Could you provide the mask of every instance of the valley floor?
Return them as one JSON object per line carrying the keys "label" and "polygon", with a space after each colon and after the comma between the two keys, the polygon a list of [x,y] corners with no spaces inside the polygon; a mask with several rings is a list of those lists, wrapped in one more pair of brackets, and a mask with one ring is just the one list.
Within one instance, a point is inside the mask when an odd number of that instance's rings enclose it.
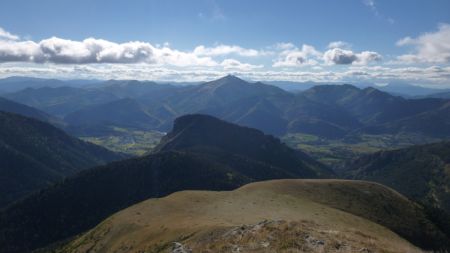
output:
{"label": "valley floor", "polygon": [[137,156],[144,155],[150,151],[158,144],[160,139],[166,134],[158,131],[131,130],[130,129],[114,127],[114,134],[105,135],[101,136],[80,136],[81,139],[104,147],[116,152],[119,152]]}
{"label": "valley floor", "polygon": [[333,167],[339,166],[344,161],[355,158],[360,155],[368,154],[383,150],[390,150],[403,148],[416,145],[431,143],[442,141],[442,139],[440,139],[416,134],[406,133],[402,133],[398,134],[386,134],[380,135],[358,134],[350,135],[341,139],[328,139],[313,135],[303,134],[287,134],[281,138],[283,142],[294,148],[302,150],[323,163]]}
{"label": "valley floor", "polygon": [[[293,148],[302,150],[321,162],[332,167],[338,166],[345,161],[356,157],[360,155],[373,153],[382,150],[389,150],[403,148],[415,145],[437,142],[443,140],[421,135],[402,133],[404,134],[388,135],[389,134],[379,135],[359,134],[351,135],[341,139],[329,139],[307,134],[287,134],[280,139]],[[165,134],[158,131],[152,131],[136,130],[114,127],[114,134],[98,136],[81,136],[80,138],[84,140],[109,149],[113,151],[138,156],[146,154],[154,148]]]}

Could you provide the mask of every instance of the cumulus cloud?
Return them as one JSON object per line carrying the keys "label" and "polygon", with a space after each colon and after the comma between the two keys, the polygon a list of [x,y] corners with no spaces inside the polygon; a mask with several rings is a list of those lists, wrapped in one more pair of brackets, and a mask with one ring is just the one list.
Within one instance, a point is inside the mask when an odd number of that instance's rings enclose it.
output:
{"label": "cumulus cloud", "polygon": [[195,48],[193,52],[195,55],[202,56],[218,56],[231,54],[235,54],[240,56],[251,57],[259,56],[264,53],[254,49],[249,49],[243,48],[239,46],[233,45],[220,45],[213,47],[206,47],[202,45],[200,45]]}
{"label": "cumulus cloud", "polygon": [[356,54],[357,58],[356,64],[362,65],[366,65],[372,62],[382,61],[382,57],[379,53],[371,51],[363,51],[363,52]]}
{"label": "cumulus cloud", "polygon": [[415,63],[419,62],[430,63],[450,63],[450,24],[440,24],[437,31],[423,34],[416,38],[406,37],[398,41],[397,44],[399,46],[412,46],[414,50],[410,53],[397,57],[398,61],[402,63]]}
{"label": "cumulus cloud", "polygon": [[0,62],[14,62],[18,61],[31,62],[40,62],[44,61],[42,53],[40,49],[39,45],[31,41],[0,41]]}
{"label": "cumulus cloud", "polygon": [[[215,79],[231,71],[243,77],[253,80],[275,80],[331,82],[338,81],[371,81],[388,82],[392,80],[404,80],[412,83],[447,84],[450,79],[450,67],[434,66],[429,68],[411,67],[406,68],[392,65],[383,67],[372,64],[383,59],[379,53],[371,51],[353,51],[348,43],[341,41],[333,41],[322,51],[306,44],[298,47],[292,43],[280,43],[264,48],[271,51],[259,50],[232,45],[221,44],[210,47],[200,45],[192,50],[182,51],[172,48],[169,44],[157,45],[140,41],[134,41],[119,43],[93,38],[78,41],[54,37],[38,41],[26,40],[0,29],[0,76],[22,75],[63,78],[138,79],[199,81]],[[424,34],[416,38],[407,37],[396,42],[400,46],[411,46],[413,50],[410,54],[399,57],[409,62],[449,63],[450,59],[450,25],[443,23],[436,32]],[[263,67],[264,60],[268,61],[272,60],[272,69]],[[304,71],[288,69],[302,66],[310,66]],[[348,65],[344,68],[330,68],[330,65]],[[251,63],[242,62],[244,57],[252,57]],[[286,67],[280,70],[275,67]]]}
{"label": "cumulus cloud", "polygon": [[0,62],[20,61],[31,62],[47,62],[61,64],[78,64],[101,63],[134,63],[165,64],[177,66],[215,66],[219,64],[210,57],[202,57],[192,53],[175,50],[166,46],[160,47],[155,47],[149,43],[136,41],[123,43],[116,43],[100,39],[90,38],[80,41],[75,41],[53,37],[39,42],[27,41],[0,41]]}
{"label": "cumulus cloud", "polygon": [[312,46],[304,44],[301,49],[297,48],[291,44],[287,43],[281,44],[280,48],[286,48],[279,53],[279,58],[273,63],[272,67],[287,67],[310,66],[315,66],[322,63],[326,65],[347,65],[351,64],[358,65],[366,65],[372,62],[380,61],[382,57],[379,53],[371,51],[363,51],[359,53],[356,53],[351,50],[340,48],[341,46],[350,47],[350,44],[342,41],[337,41],[329,43],[327,51],[323,52],[318,51]]}
{"label": "cumulus cloud", "polygon": [[301,49],[294,47],[288,44],[281,45],[286,49],[281,52],[278,59],[273,63],[273,67],[293,67],[305,65],[314,65],[318,64],[316,59],[322,55],[319,51],[317,51],[314,47],[310,45],[304,44]]}
{"label": "cumulus cloud", "polygon": [[19,36],[12,34],[9,32],[5,30],[1,27],[0,28],[0,40],[19,40],[20,38]]}
{"label": "cumulus cloud", "polygon": [[198,46],[192,51],[181,51],[170,48],[168,44],[161,46],[155,46],[149,43],[136,41],[121,43],[117,43],[101,39],[90,38],[80,41],[69,40],[56,37],[52,37],[38,42],[30,41],[4,40],[0,40],[0,62],[25,62],[44,63],[67,64],[95,64],[108,63],[129,64],[144,63],[156,65],[170,65],[180,67],[195,66],[208,67],[216,67],[250,69],[261,66],[242,63],[236,60],[228,59],[221,63],[213,59],[213,57],[222,56],[233,54],[245,57],[256,57],[264,54],[264,52],[253,49],[249,49],[234,45],[220,45],[213,47]]}
{"label": "cumulus cloud", "polygon": [[324,61],[328,64],[351,64],[357,60],[357,56],[351,51],[349,50],[345,50],[338,48],[334,48],[330,50],[329,50],[324,53]]}
{"label": "cumulus cloud", "polygon": [[150,62],[154,62],[154,52],[155,48],[150,44],[141,42],[129,42],[121,44],[113,43],[105,40],[90,38],[80,41],[74,41],[54,37],[38,42],[43,56],[47,61],[55,63],[68,64],[79,63],[77,64],[94,63],[123,63]]}
{"label": "cumulus cloud", "polygon": [[215,60],[210,57],[200,57],[190,52],[185,52],[170,48],[165,46],[161,48],[155,48],[154,53],[154,61],[159,65],[169,65],[181,67],[186,67],[190,66],[194,67],[198,66],[203,67],[211,67],[218,66],[218,64]]}
{"label": "cumulus cloud", "polygon": [[355,53],[352,51],[339,48],[332,48],[324,53],[323,58],[326,64],[332,65],[333,64],[341,65],[354,64],[365,65],[371,62],[376,61],[380,61],[382,57],[378,53],[370,51],[364,51],[359,53]]}
{"label": "cumulus cloud", "polygon": [[122,43],[116,43],[102,39],[88,38],[80,41],[53,37],[39,41],[22,40],[17,36],[7,32],[2,29],[0,43],[0,62],[20,62],[66,64],[135,64],[142,63],[159,66],[169,65],[179,67],[214,67],[218,68],[247,70],[264,67],[260,65],[255,65],[247,63],[243,63],[237,59],[223,58],[216,58],[231,55],[242,57],[257,57],[273,55],[276,51],[278,58],[273,61],[273,67],[317,66],[321,63],[332,64],[364,64],[381,59],[380,55],[374,52],[366,51],[357,54],[341,47],[349,47],[348,43],[341,41],[336,41],[329,44],[330,49],[324,53],[317,50],[312,46],[305,44],[300,48],[291,43],[280,43],[270,48],[271,51],[258,50],[250,48],[246,48],[236,45],[228,45],[220,44],[213,47],[207,47],[203,45],[197,46],[191,51],[182,51],[171,48],[169,44],[159,45],[153,45],[147,42],[133,41]]}

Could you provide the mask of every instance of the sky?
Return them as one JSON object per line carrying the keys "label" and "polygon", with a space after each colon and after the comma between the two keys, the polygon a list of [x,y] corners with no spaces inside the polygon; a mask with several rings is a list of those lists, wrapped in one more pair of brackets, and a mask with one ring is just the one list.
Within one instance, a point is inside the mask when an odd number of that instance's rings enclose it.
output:
{"label": "sky", "polygon": [[385,84],[390,83],[406,83],[434,87],[450,87],[450,1],[446,0],[263,0],[254,1],[246,0],[107,0],[1,0],[0,5],[0,77],[21,76],[47,77],[66,79],[131,79],[165,81],[201,81],[214,79],[227,74],[234,74],[247,79],[263,81],[272,80],[365,83]]}

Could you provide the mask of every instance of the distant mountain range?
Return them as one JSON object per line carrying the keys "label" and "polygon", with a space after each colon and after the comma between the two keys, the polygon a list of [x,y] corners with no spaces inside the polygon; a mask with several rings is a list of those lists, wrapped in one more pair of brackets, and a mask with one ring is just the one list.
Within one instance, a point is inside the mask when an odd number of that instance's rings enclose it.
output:
{"label": "distant mountain range", "polygon": [[11,77],[0,79],[0,93],[6,93],[19,91],[23,89],[28,88],[52,87],[67,86],[68,84],[63,81],[54,79],[45,79],[29,77],[22,77],[16,76],[18,77]]}
{"label": "distant mountain range", "polygon": [[156,129],[161,123],[159,119],[154,117],[149,113],[146,110],[145,106],[133,99],[127,98],[122,99],[116,100],[103,104],[93,106],[89,106],[67,115],[64,119],[70,126],[75,127],[79,126],[82,127],[110,125],[136,129]]}
{"label": "distant mountain range", "polygon": [[29,106],[22,104],[6,99],[0,97],[0,111],[18,114],[24,116],[36,119],[45,122],[49,123],[55,126],[64,127],[65,125],[64,121],[58,118],[59,117],[52,116],[44,112]]}
{"label": "distant mountain range", "polygon": [[44,111],[48,113],[59,117],[63,117],[69,113],[82,109],[89,106],[101,104],[117,100],[120,99],[112,94],[92,89],[85,89],[65,86],[57,87],[47,87],[34,88],[27,88],[18,92],[3,96],[8,99],[31,106]]}
{"label": "distant mountain range", "polygon": [[270,84],[291,92],[300,92],[312,88],[316,86],[327,85],[340,85],[347,84],[363,89],[371,87],[388,93],[395,96],[401,96],[407,98],[424,97],[433,96],[433,94],[444,93],[450,92],[450,88],[432,88],[409,84],[404,82],[392,82],[380,85],[373,83],[347,83],[343,82],[337,83],[315,82],[311,81],[305,82],[278,81],[277,81],[268,81],[265,83]]}
{"label": "distant mountain range", "polygon": [[217,80],[197,85],[179,86],[133,81],[108,81],[90,88],[59,87],[55,88],[30,88],[17,92],[4,95],[6,98],[38,108],[50,114],[64,118],[69,124],[68,131],[77,135],[81,133],[89,135],[89,130],[99,135],[102,131],[107,132],[110,127],[134,127],[140,129],[167,131],[171,128],[173,120],[179,116],[191,113],[200,113],[212,115],[242,125],[257,128],[265,132],[279,136],[289,133],[301,133],[312,134],[328,138],[341,138],[350,133],[395,134],[406,132],[417,133],[441,138],[450,136],[450,125],[449,100],[436,98],[408,99],[386,93],[372,87],[362,89],[351,85],[323,85],[313,86],[301,92],[292,93],[276,87],[258,82],[250,83],[233,76],[227,76]]}
{"label": "distant mountain range", "polygon": [[[16,92],[26,88],[57,87],[61,87],[65,86],[83,88],[97,88],[107,86],[114,83],[127,83],[132,82],[144,84],[151,84],[170,85],[178,87],[199,85],[206,82],[160,82],[146,81],[124,80],[109,80],[83,79],[65,80],[51,79],[28,77],[14,76],[9,78],[0,79],[0,93],[7,93]],[[418,97],[431,96],[438,93],[450,92],[450,88],[432,88],[409,84],[405,82],[392,82],[381,85],[378,85],[374,83],[367,82],[365,83],[346,83],[363,89],[368,87],[372,87],[389,93],[393,95],[403,96],[407,98]],[[303,82],[287,81],[264,81],[264,83],[272,85],[291,92],[298,92],[306,90],[315,86],[326,85],[330,84],[335,85],[347,84],[344,82],[337,82],[333,83],[327,82],[321,82],[307,81]]]}
{"label": "distant mountain range", "polygon": [[113,163],[86,171],[16,203],[0,213],[0,245],[8,245],[0,248],[0,252],[21,252],[44,246],[56,241],[73,236],[90,228],[114,212],[138,202],[153,197],[160,197],[176,191],[191,189],[218,190],[230,190],[250,182],[278,178],[314,178],[335,177],[334,173],[325,166],[319,163],[300,151],[291,149],[272,136],[268,136],[257,130],[231,124],[207,115],[187,115],[176,120],[172,131],[162,141],[152,154],[145,156]]}
{"label": "distant mountain range", "polygon": [[[312,205],[321,204],[344,211],[355,219],[365,219],[364,226],[373,222],[393,231],[417,245],[429,249],[448,248],[450,229],[448,182],[449,147],[447,142],[371,154],[347,161],[336,173],[299,150],[293,150],[274,137],[289,134],[311,134],[327,140],[336,139],[350,141],[359,136],[401,135],[406,136],[421,135],[443,140],[450,138],[450,102],[443,93],[436,97],[406,98],[388,93],[372,87],[358,87],[351,85],[314,85],[302,91],[289,92],[278,87],[259,82],[251,83],[233,76],[226,77],[202,84],[176,85],[149,82],[112,80],[104,82],[91,81],[87,85],[77,82],[54,80],[47,85],[41,79],[11,78],[7,87],[27,87],[17,91],[5,93],[0,100],[0,189],[4,193],[0,201],[0,231],[0,253],[27,252],[85,232],[109,216],[138,202],[184,190],[231,190],[251,182],[274,179],[312,178],[317,179],[341,177],[376,181],[393,188],[417,203],[411,201],[385,188],[374,189],[371,184],[361,183],[361,187],[367,187],[375,191],[377,207],[373,206],[374,195],[357,195],[358,199],[337,197],[349,193],[344,180],[314,189]],[[63,131],[79,136],[106,136],[125,129],[144,132],[151,130],[170,131],[152,151],[140,157],[109,163],[126,157],[74,138]],[[402,209],[394,206],[402,200],[405,204]],[[269,185],[265,192],[272,194],[274,189]],[[43,86],[28,87],[33,82]],[[319,193],[328,187],[330,191]],[[402,221],[396,224],[394,218]]]}
{"label": "distant mountain range", "polygon": [[[114,153],[103,148],[89,143],[86,143],[76,138],[69,136],[62,131],[44,122],[14,114],[4,112],[0,111],[0,190],[2,194],[0,196],[0,209],[13,202],[30,194],[31,193],[48,186],[82,170],[116,160],[125,158],[126,156]],[[35,116],[39,117],[44,114],[25,108],[31,112],[29,116]],[[23,113],[23,106],[16,107]],[[14,111],[10,105],[10,111]],[[45,114],[43,120],[47,119]]]}
{"label": "distant mountain range", "polygon": [[382,91],[387,92],[393,95],[397,95],[402,96],[407,98],[411,98],[421,96],[426,96],[431,95],[435,93],[445,92],[449,92],[450,90],[449,88],[431,88],[413,85],[407,84],[409,83],[399,82],[393,82],[382,86],[378,85],[368,85],[371,87],[379,89]]}
{"label": "distant mountain range", "polygon": [[445,91],[447,92],[442,92],[434,93],[424,96],[419,96],[418,98],[428,97],[429,98],[437,98],[446,99],[450,99],[450,91]]}

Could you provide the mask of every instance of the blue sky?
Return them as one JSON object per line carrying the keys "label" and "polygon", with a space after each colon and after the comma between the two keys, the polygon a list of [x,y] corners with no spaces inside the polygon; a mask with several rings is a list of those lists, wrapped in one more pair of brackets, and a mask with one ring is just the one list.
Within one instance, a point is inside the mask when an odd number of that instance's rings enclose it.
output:
{"label": "blue sky", "polygon": [[183,81],[212,79],[230,72],[253,80],[278,80],[336,82],[374,82],[378,83],[403,82],[441,87],[450,85],[450,1],[446,0],[394,0],[312,0],[270,1],[200,0],[196,1],[168,0],[161,1],[47,0],[36,1],[12,0],[2,0],[0,4],[0,76],[23,75],[65,78],[101,78],[171,80]]}

